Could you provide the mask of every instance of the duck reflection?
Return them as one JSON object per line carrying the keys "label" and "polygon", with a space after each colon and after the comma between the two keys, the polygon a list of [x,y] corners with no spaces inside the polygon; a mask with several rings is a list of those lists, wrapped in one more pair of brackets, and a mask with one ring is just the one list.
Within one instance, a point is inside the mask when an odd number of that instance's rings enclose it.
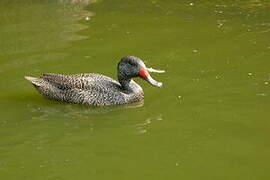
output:
{"label": "duck reflection", "polygon": [[50,119],[53,117],[60,117],[64,119],[81,119],[79,120],[85,119],[89,119],[89,117],[93,117],[93,115],[99,115],[106,114],[114,112],[120,112],[124,110],[129,109],[139,108],[143,106],[144,105],[144,101],[140,101],[135,103],[122,105],[114,106],[105,106],[101,107],[89,106],[82,105],[70,104],[55,102],[55,104],[50,104],[48,106],[36,107],[29,106],[30,110],[33,114],[32,119],[36,119],[41,121],[43,120]]}

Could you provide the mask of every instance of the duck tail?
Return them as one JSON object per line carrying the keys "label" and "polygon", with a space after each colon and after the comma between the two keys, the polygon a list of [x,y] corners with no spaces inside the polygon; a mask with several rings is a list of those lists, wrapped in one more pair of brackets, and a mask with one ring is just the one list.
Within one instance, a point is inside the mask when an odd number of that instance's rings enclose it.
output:
{"label": "duck tail", "polygon": [[25,79],[29,81],[35,86],[41,86],[42,82],[42,79],[28,76],[25,76]]}

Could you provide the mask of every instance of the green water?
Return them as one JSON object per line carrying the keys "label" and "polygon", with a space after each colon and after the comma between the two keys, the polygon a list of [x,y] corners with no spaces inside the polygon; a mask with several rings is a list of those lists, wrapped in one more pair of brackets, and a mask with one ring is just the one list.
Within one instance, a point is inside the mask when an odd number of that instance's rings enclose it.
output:
{"label": "green water", "polygon": [[[268,1],[253,0],[245,1],[186,1],[170,0],[166,1],[150,0],[146,1],[120,0],[105,0],[95,2],[70,0],[14,0],[0,2],[0,170],[0,179],[15,180],[61,179],[66,180],[85,179],[150,180],[176,179],[260,180],[270,178],[269,166],[270,156],[270,125],[269,120],[270,96],[270,8]],[[139,79],[136,81],[143,87],[145,94],[145,102],[124,106],[96,108],[50,101],[42,98],[30,84],[22,77],[26,75],[37,76],[42,72],[63,73],[76,73],[97,72],[116,78],[116,65],[120,58],[127,55],[134,55],[143,59],[148,66],[166,70],[165,74],[153,74],[154,79],[164,82],[164,87],[156,88]]]}

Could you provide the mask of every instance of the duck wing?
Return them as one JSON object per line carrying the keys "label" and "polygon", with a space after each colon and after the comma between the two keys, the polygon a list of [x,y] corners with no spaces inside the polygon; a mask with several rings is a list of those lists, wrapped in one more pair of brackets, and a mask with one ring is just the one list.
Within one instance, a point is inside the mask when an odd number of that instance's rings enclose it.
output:
{"label": "duck wing", "polygon": [[66,90],[74,88],[89,90],[94,88],[93,87],[97,86],[97,84],[101,84],[105,85],[108,83],[112,86],[113,83],[116,86],[118,86],[118,82],[106,76],[98,74],[91,73],[87,74],[81,74],[67,75],[55,74],[49,73],[45,73],[47,74],[42,74],[41,77],[44,80],[50,83],[56,87],[63,90]]}

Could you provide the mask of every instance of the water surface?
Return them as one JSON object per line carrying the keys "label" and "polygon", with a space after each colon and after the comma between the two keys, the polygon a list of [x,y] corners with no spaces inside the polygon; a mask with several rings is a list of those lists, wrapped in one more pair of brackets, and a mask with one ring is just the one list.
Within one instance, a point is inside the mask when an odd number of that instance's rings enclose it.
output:
{"label": "water surface", "polygon": [[[170,0],[165,2],[156,0],[142,1],[123,0],[85,1],[66,0],[52,1],[15,0],[0,2],[0,126],[0,179],[7,179],[135,179],[238,179],[269,179],[269,128],[270,42],[270,23],[269,4],[265,1],[204,1],[198,2]],[[116,65],[120,58],[127,55],[135,55],[144,60],[148,66],[166,70],[166,74],[153,74],[154,78],[165,83],[163,88],[154,88],[142,80],[135,79],[145,90],[145,98],[143,102],[130,105],[97,108],[50,101],[41,97],[23,77],[27,75],[36,76],[43,72],[60,73],[78,73],[97,72],[116,78]]]}

